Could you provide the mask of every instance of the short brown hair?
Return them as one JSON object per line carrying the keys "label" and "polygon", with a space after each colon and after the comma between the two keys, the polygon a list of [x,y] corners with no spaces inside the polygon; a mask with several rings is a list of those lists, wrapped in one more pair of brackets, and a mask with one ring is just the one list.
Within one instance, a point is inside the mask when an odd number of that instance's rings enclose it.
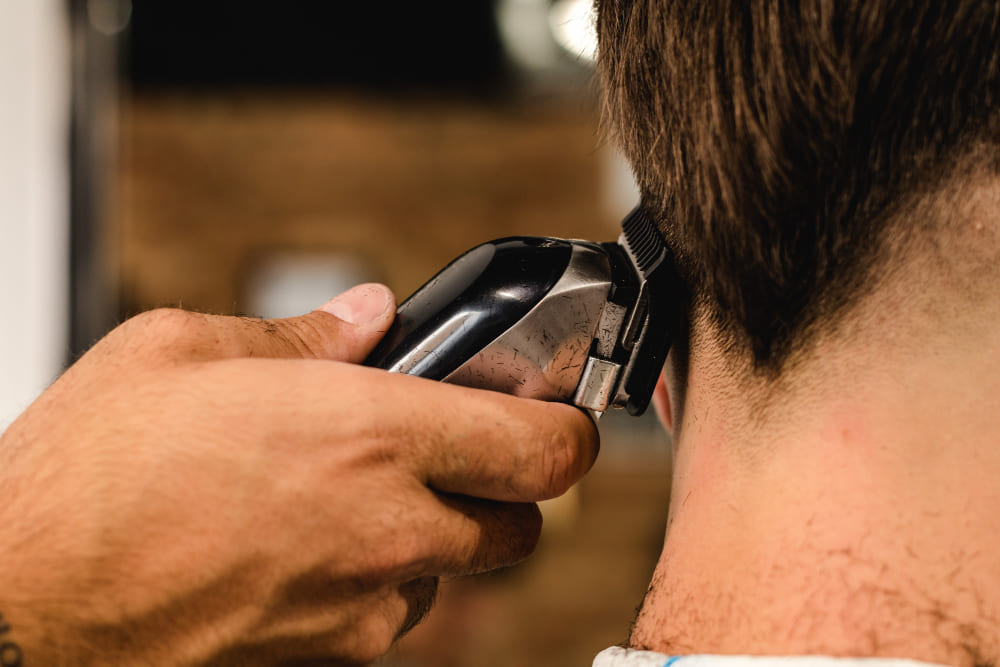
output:
{"label": "short brown hair", "polygon": [[1000,98],[1000,1],[806,0],[597,0],[599,67],[605,87],[605,120],[633,167],[647,206],[660,221],[687,283],[729,341],[750,357],[755,371],[775,374],[817,323],[828,323],[853,302],[884,257],[888,233],[911,233],[889,219],[904,199],[933,188],[970,146],[988,141],[996,145]]}

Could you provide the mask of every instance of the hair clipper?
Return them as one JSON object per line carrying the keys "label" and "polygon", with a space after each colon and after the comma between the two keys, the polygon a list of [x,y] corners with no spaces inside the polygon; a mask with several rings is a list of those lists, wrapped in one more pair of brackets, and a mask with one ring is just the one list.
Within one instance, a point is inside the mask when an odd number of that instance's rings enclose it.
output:
{"label": "hair clipper", "polygon": [[635,416],[645,411],[676,330],[678,289],[674,264],[661,234],[640,206],[625,217],[619,242],[599,243],[543,237],[510,237],[482,244],[461,255],[400,305],[391,328],[364,364],[475,388],[483,388],[536,399],[567,402],[601,413],[611,407],[625,407]]}

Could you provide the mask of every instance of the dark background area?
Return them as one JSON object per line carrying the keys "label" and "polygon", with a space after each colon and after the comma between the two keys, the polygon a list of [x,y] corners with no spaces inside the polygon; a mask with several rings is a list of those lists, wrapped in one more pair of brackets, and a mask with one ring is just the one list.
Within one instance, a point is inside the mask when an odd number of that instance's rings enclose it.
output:
{"label": "dark background area", "polygon": [[337,85],[398,92],[400,87],[458,89],[468,92],[489,90],[504,80],[504,56],[495,22],[493,0],[350,2],[323,0],[300,0],[285,3],[255,0],[134,0],[129,34],[125,46],[128,55],[127,78],[136,89],[197,86],[217,90],[220,86],[289,87]]}

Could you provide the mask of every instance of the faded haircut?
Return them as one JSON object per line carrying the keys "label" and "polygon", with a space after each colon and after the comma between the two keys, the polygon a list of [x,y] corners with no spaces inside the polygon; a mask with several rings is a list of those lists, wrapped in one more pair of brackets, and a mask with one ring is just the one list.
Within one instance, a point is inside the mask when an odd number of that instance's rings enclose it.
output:
{"label": "faded haircut", "polygon": [[860,297],[894,248],[921,230],[895,214],[908,199],[934,190],[974,146],[991,145],[994,159],[1000,142],[1000,2],[989,0],[802,0],[794,3],[777,0],[596,0],[600,70],[604,88],[605,124],[632,166],[647,206],[662,227],[693,297],[704,308],[730,348],[756,372],[774,376],[815,329],[831,325]]}

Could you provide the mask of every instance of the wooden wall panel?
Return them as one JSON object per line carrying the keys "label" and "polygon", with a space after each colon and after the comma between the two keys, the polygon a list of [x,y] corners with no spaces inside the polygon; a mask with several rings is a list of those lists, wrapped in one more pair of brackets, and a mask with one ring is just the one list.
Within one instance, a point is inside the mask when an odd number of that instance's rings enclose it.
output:
{"label": "wooden wall panel", "polygon": [[242,312],[242,284],[254,258],[276,250],[334,251],[355,254],[370,264],[375,274],[404,296],[457,254],[481,241],[508,235],[553,235],[608,240],[616,236],[615,221],[600,213],[600,143],[595,112],[589,103],[489,105],[433,101],[388,103],[360,99],[296,96],[273,98],[245,95],[225,97],[168,97],[135,99],[124,107],[119,211],[123,301],[129,311],[170,304],[217,312]]}

